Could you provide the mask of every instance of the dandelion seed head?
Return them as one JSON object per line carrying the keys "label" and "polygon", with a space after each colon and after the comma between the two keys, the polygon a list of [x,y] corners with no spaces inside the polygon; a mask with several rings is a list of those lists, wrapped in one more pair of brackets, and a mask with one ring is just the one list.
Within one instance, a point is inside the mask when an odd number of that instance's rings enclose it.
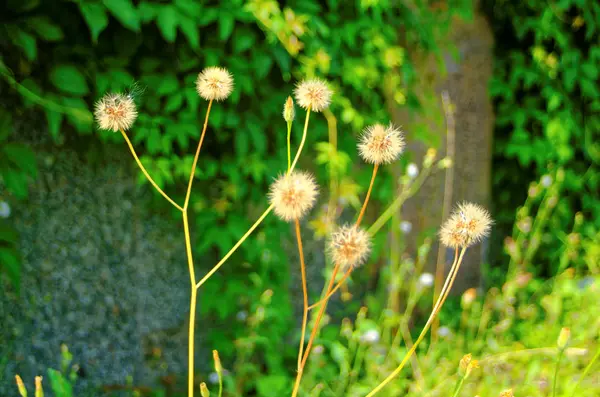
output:
{"label": "dandelion seed head", "polygon": [[359,139],[358,149],[360,155],[366,163],[379,164],[387,164],[396,160],[404,149],[405,143],[401,131],[392,125],[385,127],[379,123],[365,128]]}
{"label": "dandelion seed head", "polygon": [[448,247],[455,248],[461,247],[465,248],[474,244],[480,241],[489,234],[493,221],[487,210],[476,204],[466,202],[459,205],[442,226],[440,233],[441,243]]}
{"label": "dandelion seed head", "polygon": [[233,76],[229,73],[227,69],[220,67],[207,67],[198,76],[196,82],[196,88],[199,95],[206,100],[215,100],[220,101],[225,99],[230,95],[233,90],[234,85]]}
{"label": "dandelion seed head", "polygon": [[300,171],[293,171],[292,173],[281,176],[275,180],[270,189],[269,195],[269,199],[274,208],[275,214],[284,221],[291,221],[302,218],[314,205],[318,192],[318,188],[312,176],[308,173]]}
{"label": "dandelion seed head", "polygon": [[120,130],[127,131],[134,123],[138,115],[135,103],[131,95],[115,94],[106,94],[103,98],[96,102],[94,114],[100,129],[116,132]]}
{"label": "dandelion seed head", "polygon": [[330,104],[333,92],[325,81],[319,79],[303,80],[298,84],[294,92],[298,105],[305,109],[311,108],[310,109],[315,112],[319,112],[327,108]]}
{"label": "dandelion seed head", "polygon": [[339,228],[332,234],[329,246],[329,251],[332,261],[337,264],[343,269],[347,269],[350,267],[356,267],[362,265],[367,260],[371,247],[370,235],[363,229],[359,227],[346,225]]}

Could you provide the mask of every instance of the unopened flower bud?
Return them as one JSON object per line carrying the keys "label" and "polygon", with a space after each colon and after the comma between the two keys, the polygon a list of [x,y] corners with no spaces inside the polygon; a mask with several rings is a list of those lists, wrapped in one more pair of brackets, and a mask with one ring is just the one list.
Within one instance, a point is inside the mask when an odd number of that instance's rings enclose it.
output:
{"label": "unopened flower bud", "polygon": [[427,151],[423,161],[423,167],[426,168],[430,168],[433,163],[437,154],[437,150],[433,148],[429,148]]}
{"label": "unopened flower bud", "polygon": [[477,290],[474,288],[468,288],[463,294],[461,300],[461,302],[463,309],[468,309],[472,304],[475,300],[477,296]]}
{"label": "unopened flower bud", "polygon": [[210,393],[205,383],[203,381],[200,385],[201,395],[203,397],[210,397]]}
{"label": "unopened flower bud", "polygon": [[570,340],[570,328],[564,327],[563,327],[560,332],[559,336],[557,340],[557,344],[558,348],[562,350],[566,348]]}
{"label": "unopened flower bud", "polygon": [[438,162],[438,167],[441,169],[445,169],[449,168],[453,166],[453,163],[452,158],[448,157],[446,157],[444,158]]}
{"label": "unopened flower bud", "polygon": [[43,397],[44,395],[42,385],[42,377],[40,376],[36,376],[35,379],[35,397]]}
{"label": "unopened flower bud", "polygon": [[284,106],[283,115],[284,120],[288,123],[290,123],[294,120],[295,116],[295,111],[294,104],[293,100],[291,96],[288,96]]}
{"label": "unopened flower bud", "polygon": [[500,393],[500,397],[514,397],[513,391],[512,389],[508,389],[508,390],[503,391]]}
{"label": "unopened flower bud", "polygon": [[219,355],[217,350],[213,350],[213,355],[215,371],[220,375],[222,372],[222,367]]}
{"label": "unopened flower bud", "polygon": [[25,397],[27,397],[27,391],[21,377],[19,375],[15,375],[16,382],[20,396]]}
{"label": "unopened flower bud", "polygon": [[459,363],[459,373],[464,377],[469,366],[472,360],[472,354],[470,353],[465,355],[461,358],[461,359]]}

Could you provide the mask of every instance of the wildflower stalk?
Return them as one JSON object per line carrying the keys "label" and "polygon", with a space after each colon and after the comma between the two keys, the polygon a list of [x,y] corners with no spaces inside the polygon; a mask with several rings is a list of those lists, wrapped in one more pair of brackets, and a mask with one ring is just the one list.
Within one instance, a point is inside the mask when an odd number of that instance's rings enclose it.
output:
{"label": "wildflower stalk", "polygon": [[380,391],[400,373],[409,359],[415,351],[419,344],[423,340],[433,321],[439,312],[447,297],[451,289],[461,264],[467,248],[463,248],[458,256],[458,248],[456,248],[455,257],[451,270],[441,291],[441,294],[436,303],[429,318],[426,323],[418,338],[411,349],[407,353],[397,368],[382,382],[365,397],[371,397]]}
{"label": "wildflower stalk", "polygon": [[305,265],[304,258],[302,241],[301,237],[300,224],[298,219],[295,219],[295,228],[297,240],[300,261],[303,295],[303,315],[301,333],[300,343],[298,357],[298,371],[300,371],[303,354],[304,342],[307,323],[308,311],[309,310],[308,303],[308,297]]}
{"label": "wildflower stalk", "polygon": [[212,98],[208,104],[207,110],[204,123],[203,128],[198,146],[196,151],[191,170],[183,210],[186,211],[188,207],[190,197],[196,168],[198,159],[203,142],[205,135],[207,127],[209,117],[213,101]]}
{"label": "wildflower stalk", "polygon": [[557,388],[558,374],[561,360],[564,354],[565,349],[561,348],[560,350],[559,348],[559,353],[556,361],[556,365],[554,374],[553,385],[553,392],[551,396],[556,397]]}
{"label": "wildflower stalk", "polygon": [[138,157],[134,148],[130,140],[127,135],[123,129],[121,129],[122,136],[123,136],[136,162],[143,173],[147,179],[158,192],[168,201],[175,207],[179,210],[183,212],[183,208],[172,200],[156,183],[148,173]]}
{"label": "wildflower stalk", "polygon": [[311,106],[309,105],[306,111],[306,115],[303,133],[299,147],[293,162],[288,172],[289,174],[294,169],[301,153],[306,139],[308,126],[309,122],[309,118],[311,111]]}
{"label": "wildflower stalk", "polygon": [[291,128],[292,124],[291,122],[287,122],[287,152],[288,164],[287,169],[289,173],[289,171],[291,167]]}
{"label": "wildflower stalk", "polygon": [[357,219],[356,224],[356,226],[359,226],[365,213],[366,209],[372,190],[379,166],[378,162],[373,166],[373,171],[369,187],[362,207]]}
{"label": "wildflower stalk", "polygon": [[452,396],[453,397],[458,397],[461,390],[463,386],[464,382],[466,378],[463,376],[457,383],[455,390]]}
{"label": "wildflower stalk", "polygon": [[571,397],[575,397],[575,392],[581,383],[583,379],[584,379],[600,356],[600,348],[599,348],[590,362],[589,362],[581,376],[580,376],[571,393]]}

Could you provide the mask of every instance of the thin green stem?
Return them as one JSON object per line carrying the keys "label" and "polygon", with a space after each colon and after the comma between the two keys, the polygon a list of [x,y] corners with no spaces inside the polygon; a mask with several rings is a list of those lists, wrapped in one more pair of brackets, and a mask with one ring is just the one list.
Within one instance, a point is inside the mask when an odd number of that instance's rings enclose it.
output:
{"label": "thin green stem", "polygon": [[565,350],[566,349],[562,348],[559,350],[559,354],[557,358],[556,366],[554,374],[553,387],[553,397],[556,397],[557,386],[559,367],[560,369],[560,363]]}
{"label": "thin green stem", "polygon": [[600,348],[599,348],[592,359],[588,364],[584,370],[583,374],[580,376],[571,393],[571,397],[575,397],[575,392],[581,383],[593,366],[596,361],[600,356]]}
{"label": "thin green stem", "polygon": [[183,210],[187,210],[191,193],[192,187],[193,182],[198,159],[205,135],[207,128],[210,111],[212,106],[213,100],[211,99],[208,104],[208,106],[202,131],[200,139],[195,155],[193,162],[188,184]]}
{"label": "thin green stem", "polygon": [[459,395],[460,390],[461,390],[465,380],[465,377],[462,377],[458,382],[454,393],[452,397],[458,397]]}
{"label": "thin green stem", "polygon": [[287,160],[288,158],[287,166],[288,173],[291,167],[291,130],[292,124],[291,122],[287,122]]}
{"label": "thin green stem", "polygon": [[173,201],[156,183],[148,173],[138,157],[134,148],[132,144],[124,130],[121,130],[122,135],[124,138],[136,162],[143,173],[147,179],[158,192],[168,201],[179,210],[183,212],[183,208]]}
{"label": "thin green stem", "polygon": [[219,388],[218,397],[222,397],[223,387],[223,383],[221,374],[219,374]]}
{"label": "thin green stem", "polygon": [[191,286],[190,311],[189,318],[188,341],[188,397],[193,397],[194,383],[194,332],[196,307],[197,289],[194,288],[196,281],[192,253],[191,244],[187,211],[183,211],[183,220],[185,239],[186,251],[188,262]]}

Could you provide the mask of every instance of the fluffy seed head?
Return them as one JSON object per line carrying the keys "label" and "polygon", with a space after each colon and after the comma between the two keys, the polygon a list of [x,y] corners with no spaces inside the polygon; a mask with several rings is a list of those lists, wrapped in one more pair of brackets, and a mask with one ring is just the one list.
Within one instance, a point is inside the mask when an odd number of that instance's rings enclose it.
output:
{"label": "fluffy seed head", "polygon": [[288,97],[284,105],[283,116],[284,120],[288,123],[290,123],[294,120],[295,116],[295,110],[294,103],[291,96],[288,96]]}
{"label": "fluffy seed head", "polygon": [[207,67],[198,75],[196,83],[196,88],[199,95],[206,100],[215,100],[220,101],[226,99],[232,92],[234,84],[232,75],[229,73],[227,69],[220,67]]}
{"label": "fluffy seed head", "polygon": [[300,107],[306,109],[310,108],[313,112],[319,112],[325,109],[329,106],[333,92],[325,81],[319,79],[303,80],[298,84],[294,92],[297,101]]}
{"label": "fluffy seed head", "polygon": [[493,221],[487,210],[480,206],[475,204],[465,202],[459,205],[443,225],[440,232],[441,243],[448,247],[454,248],[463,247],[465,248],[478,242],[489,234]]}
{"label": "fluffy seed head", "polygon": [[390,124],[387,128],[380,124],[376,124],[366,128],[361,135],[358,146],[359,154],[367,163],[378,164],[387,164],[396,160],[404,149],[405,145],[402,132]]}
{"label": "fluffy seed head", "polygon": [[342,269],[346,269],[350,267],[356,267],[362,265],[367,260],[371,247],[370,235],[363,229],[354,225],[347,225],[339,228],[336,232],[332,234],[329,246],[329,251],[333,262],[340,265]]}
{"label": "fluffy seed head", "polygon": [[100,129],[107,130],[111,130],[114,132],[121,130],[126,131],[132,126],[138,115],[135,103],[132,96],[120,94],[106,94],[103,98],[96,102],[94,114],[96,120],[99,125]]}
{"label": "fluffy seed head", "polygon": [[274,207],[275,214],[284,221],[291,221],[302,218],[313,206],[318,193],[318,188],[312,176],[308,173],[300,171],[293,171],[292,173],[281,176],[275,180],[270,189],[269,196],[269,200]]}

